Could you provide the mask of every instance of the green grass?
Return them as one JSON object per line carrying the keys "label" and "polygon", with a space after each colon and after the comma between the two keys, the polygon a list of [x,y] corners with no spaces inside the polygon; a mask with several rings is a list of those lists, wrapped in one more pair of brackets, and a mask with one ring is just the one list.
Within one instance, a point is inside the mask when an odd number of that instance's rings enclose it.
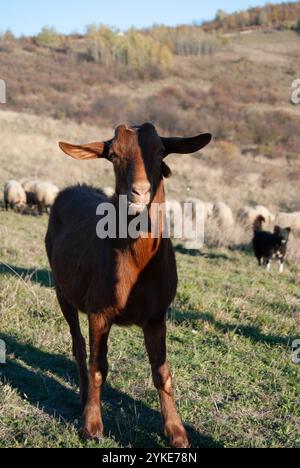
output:
{"label": "green grass", "polygon": [[[276,269],[270,274],[258,269],[252,256],[246,253],[206,248],[196,256],[178,247],[177,252],[180,282],[177,298],[169,314],[168,351],[176,385],[176,396],[181,414],[188,426],[195,447],[300,447],[299,367],[291,362],[291,343],[294,338],[300,338],[300,304],[299,271],[289,265],[284,275],[279,276]],[[163,435],[158,403],[144,349],[141,331],[135,328],[126,329],[114,328],[110,338],[110,373],[104,396],[104,417],[106,437],[100,444],[83,442],[78,435],[80,424],[80,408],[75,367],[71,355],[71,345],[68,329],[56,302],[43,245],[47,219],[26,217],[0,212],[0,294],[0,337],[6,341],[8,349],[8,361],[6,366],[1,366],[0,397],[0,447],[167,447],[167,441]],[[86,318],[81,318],[86,334]]]}

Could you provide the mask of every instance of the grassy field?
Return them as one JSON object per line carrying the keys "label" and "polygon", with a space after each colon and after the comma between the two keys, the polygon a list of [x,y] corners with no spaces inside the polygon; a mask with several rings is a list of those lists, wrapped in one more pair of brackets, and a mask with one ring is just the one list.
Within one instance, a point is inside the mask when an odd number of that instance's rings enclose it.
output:
{"label": "grassy field", "polygon": [[[189,429],[194,447],[300,447],[299,367],[291,362],[291,343],[294,338],[299,338],[300,312],[299,270],[289,264],[284,275],[279,276],[275,270],[269,274],[257,269],[256,263],[250,253],[218,249],[206,249],[197,254],[178,247],[177,252],[180,282],[177,298],[169,314],[168,350],[176,385],[176,394],[181,414]],[[6,341],[8,349],[8,361],[6,366],[1,366],[0,397],[0,447],[166,447],[167,442],[163,435],[156,393],[152,384],[141,333],[137,328],[125,329],[114,328],[110,338],[110,373],[104,396],[104,416],[106,437],[101,444],[83,442],[77,434],[80,423],[80,408],[75,366],[72,359],[69,331],[56,302],[43,245],[47,218],[22,217],[15,214],[0,212],[0,338]]]}

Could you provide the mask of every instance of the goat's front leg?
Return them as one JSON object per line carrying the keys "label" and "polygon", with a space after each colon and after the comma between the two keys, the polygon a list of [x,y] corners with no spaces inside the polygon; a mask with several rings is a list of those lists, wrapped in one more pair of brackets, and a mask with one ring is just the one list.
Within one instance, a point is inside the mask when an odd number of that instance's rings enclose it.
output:
{"label": "goat's front leg", "polygon": [[170,439],[171,446],[175,448],[189,448],[190,446],[187,434],[177,410],[174,397],[172,378],[166,358],[166,320],[150,322],[144,330],[145,343],[151,365],[154,384],[158,391],[160,399],[161,408],[164,424],[165,433]]}
{"label": "goat's front leg", "polygon": [[104,318],[101,314],[89,314],[89,321],[90,349],[90,365],[89,374],[88,397],[86,406],[84,412],[84,421],[83,436],[88,439],[100,439],[103,435],[103,425],[101,413],[101,403],[100,396],[102,387],[106,381],[108,372],[108,367],[107,354],[108,348],[107,344],[110,328]]}

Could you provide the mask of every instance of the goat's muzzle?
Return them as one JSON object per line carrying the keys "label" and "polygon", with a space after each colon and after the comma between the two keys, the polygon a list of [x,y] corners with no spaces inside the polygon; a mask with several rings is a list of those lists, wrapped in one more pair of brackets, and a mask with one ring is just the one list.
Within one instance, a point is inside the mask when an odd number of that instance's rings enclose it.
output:
{"label": "goat's muzzle", "polygon": [[143,212],[148,205],[150,204],[151,200],[151,184],[140,184],[138,185],[133,185],[129,194],[128,199],[128,203],[130,214],[137,215]]}

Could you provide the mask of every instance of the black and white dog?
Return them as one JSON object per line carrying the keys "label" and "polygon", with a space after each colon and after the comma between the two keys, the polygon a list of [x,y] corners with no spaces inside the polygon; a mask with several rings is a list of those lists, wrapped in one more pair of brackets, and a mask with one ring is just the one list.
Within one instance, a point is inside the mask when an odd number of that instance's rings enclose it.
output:
{"label": "black and white dog", "polygon": [[254,224],[254,230],[253,249],[260,266],[263,264],[267,270],[270,270],[272,260],[277,260],[280,264],[280,273],[283,273],[284,267],[284,261],[286,256],[289,237],[291,232],[291,228],[283,228],[276,226],[273,233],[264,231],[263,228],[263,223],[265,223],[265,218],[262,216],[258,216]]}

